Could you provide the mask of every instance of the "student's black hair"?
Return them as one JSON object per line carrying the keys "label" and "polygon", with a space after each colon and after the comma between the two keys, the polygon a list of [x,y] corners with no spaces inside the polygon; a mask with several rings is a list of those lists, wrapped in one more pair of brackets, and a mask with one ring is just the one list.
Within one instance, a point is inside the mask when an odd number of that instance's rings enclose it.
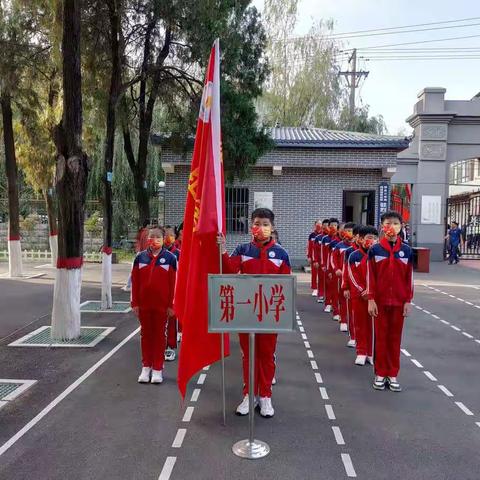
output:
{"label": "student's black hair", "polygon": [[360,237],[363,237],[369,234],[373,235],[378,236],[378,230],[374,227],[369,225],[367,226],[363,226],[359,229],[359,233],[358,233]]}
{"label": "student's black hair", "polygon": [[355,225],[353,228],[353,235],[358,235],[362,227],[364,227],[364,225],[358,224],[360,225]]}
{"label": "student's black hair", "polygon": [[142,227],[140,228],[147,228],[149,224],[149,220],[144,220],[142,224]]}
{"label": "student's black hair", "polygon": [[166,225],[165,224],[164,229],[166,233],[166,230],[173,230],[176,237],[176,228],[170,225]]}
{"label": "student's black hair", "polygon": [[149,228],[149,232],[154,231],[152,230],[157,230],[161,231],[164,236],[165,234],[165,227],[164,227],[160,225],[156,225]]}
{"label": "student's black hair", "polygon": [[330,225],[332,223],[337,223],[338,226],[340,223],[338,219],[333,217],[332,218],[331,217],[329,221]]}
{"label": "student's black hair", "polygon": [[344,224],[343,228],[346,229],[354,229],[356,225],[354,222],[348,222]]}
{"label": "student's black hair", "polygon": [[387,211],[381,215],[381,223],[382,223],[387,219],[395,218],[399,220],[401,224],[402,222],[403,224],[403,219],[401,215],[398,212],[394,211]]}
{"label": "student's black hair", "polygon": [[330,223],[330,219],[324,219],[322,222],[322,224],[326,224],[325,223],[329,224]]}
{"label": "student's black hair", "polygon": [[266,208],[257,208],[252,212],[251,217],[251,221],[253,222],[255,218],[268,219],[269,219],[272,224],[274,224],[274,214],[270,209]]}
{"label": "student's black hair", "polygon": [[456,224],[458,227],[459,224],[456,220],[455,221],[451,221],[452,224]]}

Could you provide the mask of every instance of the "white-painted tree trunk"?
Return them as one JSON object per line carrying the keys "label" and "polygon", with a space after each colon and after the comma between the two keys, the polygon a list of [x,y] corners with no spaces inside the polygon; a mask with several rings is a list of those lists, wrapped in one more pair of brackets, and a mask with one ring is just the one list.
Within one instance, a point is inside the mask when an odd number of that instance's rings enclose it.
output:
{"label": "white-painted tree trunk", "polygon": [[49,241],[51,256],[51,265],[55,268],[57,264],[58,252],[58,237],[55,233],[55,235],[50,235],[49,237]]}
{"label": "white-painted tree trunk", "polygon": [[21,277],[23,272],[22,260],[21,241],[19,240],[8,240],[9,265],[9,277]]}
{"label": "white-painted tree trunk", "polygon": [[82,275],[82,268],[77,268],[73,269],[57,268],[55,281],[54,292],[52,316],[52,327],[51,334],[53,339],[60,340],[74,339],[80,336],[81,317],[80,310],[80,298]]}
{"label": "white-painted tree trunk", "polygon": [[112,308],[112,254],[108,254],[104,252],[102,254],[102,281],[101,304],[101,309],[103,310]]}

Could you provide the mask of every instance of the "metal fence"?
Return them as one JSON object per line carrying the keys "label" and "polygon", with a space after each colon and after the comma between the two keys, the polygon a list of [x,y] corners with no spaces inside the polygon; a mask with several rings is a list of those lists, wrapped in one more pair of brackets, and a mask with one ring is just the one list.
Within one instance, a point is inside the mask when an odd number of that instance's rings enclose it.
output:
{"label": "metal fence", "polygon": [[448,215],[447,218],[447,230],[453,221],[457,222],[462,231],[464,242],[461,252],[464,258],[480,259],[480,191],[476,192],[471,192],[453,196],[448,199],[447,208]]}

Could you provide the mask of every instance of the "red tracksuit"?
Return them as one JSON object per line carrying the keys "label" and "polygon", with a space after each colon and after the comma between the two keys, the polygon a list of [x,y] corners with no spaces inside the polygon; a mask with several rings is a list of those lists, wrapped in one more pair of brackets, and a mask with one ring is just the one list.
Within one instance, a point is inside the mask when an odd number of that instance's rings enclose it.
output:
{"label": "red tracksuit", "polygon": [[325,273],[322,269],[321,264],[321,258],[322,240],[325,234],[321,233],[314,238],[313,244],[313,261],[319,265],[316,270],[317,272],[317,285],[318,297],[325,298],[325,284],[326,280],[325,277]]}
{"label": "red tracksuit", "polygon": [[[288,254],[282,247],[272,240],[264,245],[255,242],[239,245],[230,257],[225,253],[222,258],[224,273],[265,274],[291,274],[291,269]],[[275,374],[275,362],[274,357],[276,348],[277,334],[256,334],[255,353],[255,395],[262,397],[271,397],[272,391],[272,381]],[[239,334],[240,345],[242,350],[243,364],[243,378],[244,382],[243,395],[249,394],[249,334]]]}
{"label": "red tracksuit", "polygon": [[369,250],[367,264],[367,289],[368,299],[374,299],[378,307],[378,314],[375,320],[375,374],[384,377],[396,377],[400,367],[400,351],[401,339],[404,321],[403,310],[405,303],[410,303],[413,297],[413,260],[411,248],[402,242],[400,238],[393,244],[384,237]]}
{"label": "red tracksuit", "polygon": [[315,239],[319,234],[319,232],[315,231],[309,235],[307,245],[307,257],[310,262],[311,270],[311,286],[312,290],[318,290],[318,268],[314,266],[315,260],[315,256],[314,252],[315,246]]}
{"label": "red tracksuit", "polygon": [[366,251],[361,247],[351,253],[348,258],[346,265],[346,269],[352,305],[354,329],[355,329],[356,349],[357,355],[372,356],[373,326],[372,319],[368,313],[368,303],[366,295],[367,260],[368,256]]}
{"label": "red tracksuit", "polygon": [[327,253],[326,268],[327,266],[327,285],[330,292],[330,299],[332,303],[328,303],[333,307],[333,315],[340,315],[340,308],[338,291],[339,281],[335,274],[334,267],[332,262],[332,258],[334,249],[339,242],[340,244],[340,237],[333,237],[328,244],[326,249]]}
{"label": "red tracksuit", "polygon": [[[167,322],[167,347],[173,349],[177,348],[177,317],[170,317]],[[180,250],[175,244],[169,245],[171,246],[166,246],[167,250],[175,256],[177,260],[177,266],[179,261],[180,255]]]}
{"label": "red tracksuit", "polygon": [[139,308],[139,319],[141,326],[141,337],[142,363],[144,367],[150,367],[156,370],[163,370],[166,336],[167,308],[173,308],[173,301],[176,277],[177,261],[175,256],[163,247],[155,258],[149,249],[141,252],[135,258],[132,273],[131,306]]}
{"label": "red tracksuit", "polygon": [[[336,274],[337,270],[343,271],[344,260],[344,256],[347,249],[350,248],[351,244],[344,241],[342,241],[334,245],[336,246],[332,249],[331,258],[331,262],[333,274],[333,277],[335,281],[334,287],[337,289],[337,295],[339,307],[339,312],[341,319],[341,323],[346,323],[349,316],[347,313],[347,303],[343,293],[341,285],[342,283],[342,276],[338,277]],[[356,338],[353,335],[352,339]]]}
{"label": "red tracksuit", "polygon": [[[347,261],[351,253],[355,251],[358,247],[356,243],[352,243],[343,253],[342,279],[341,282],[341,295],[344,299],[344,291],[350,290],[348,275]],[[348,310],[348,325],[350,338],[353,340],[356,340],[356,332],[355,328],[352,301],[351,299],[347,301],[345,298],[346,309]]]}

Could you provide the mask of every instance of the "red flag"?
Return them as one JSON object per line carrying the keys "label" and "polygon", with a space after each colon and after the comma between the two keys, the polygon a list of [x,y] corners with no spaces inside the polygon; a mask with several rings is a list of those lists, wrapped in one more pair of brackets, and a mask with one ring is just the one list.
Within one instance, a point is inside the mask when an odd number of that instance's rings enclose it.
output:
{"label": "red flag", "polygon": [[[205,366],[217,361],[221,358],[221,335],[208,333],[208,274],[220,272],[219,251],[216,238],[218,232],[225,232],[225,207],[223,165],[221,149],[220,104],[219,43],[218,38],[212,47],[205,80],[198,121],[188,187],[184,219],[182,247],[178,272],[175,299],[175,311],[182,325],[182,340],[177,381],[180,392],[184,398],[187,384],[191,377]],[[229,354],[228,336],[226,336],[225,355]]]}

